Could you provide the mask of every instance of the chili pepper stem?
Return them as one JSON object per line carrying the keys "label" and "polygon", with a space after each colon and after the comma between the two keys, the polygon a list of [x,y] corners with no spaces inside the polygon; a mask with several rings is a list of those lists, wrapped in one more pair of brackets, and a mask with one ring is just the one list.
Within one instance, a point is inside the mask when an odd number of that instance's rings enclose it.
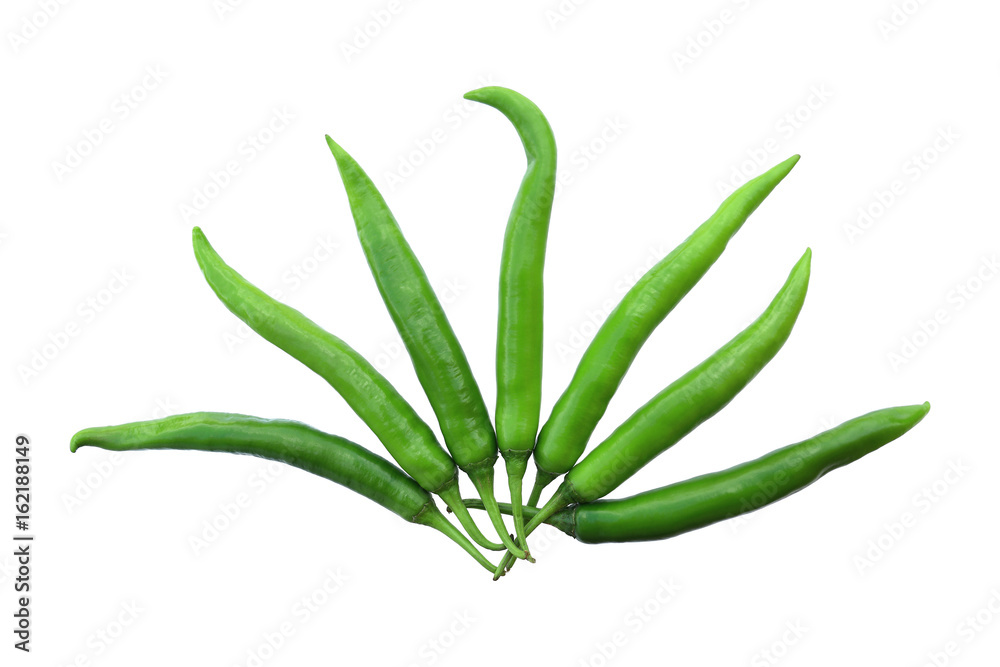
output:
{"label": "chili pepper stem", "polygon": [[437,508],[433,507],[430,511],[425,512],[416,522],[433,528],[441,532],[460,546],[485,568],[490,571],[495,571],[494,565],[470,542],[468,538],[455,527]]}
{"label": "chili pepper stem", "polygon": [[519,548],[510,538],[506,527],[501,516],[494,493],[493,474],[492,464],[471,469],[466,471],[484,503],[484,507],[500,538],[507,550],[518,558],[524,558],[534,562],[529,553]]}
{"label": "chili pepper stem", "polygon": [[534,485],[527,504],[530,507],[537,507],[542,492],[546,486],[556,479],[558,475],[551,474],[536,467],[536,475]]}
{"label": "chili pepper stem", "polygon": [[527,460],[530,455],[529,451],[522,450],[505,452],[504,455],[511,499],[511,508],[518,544],[523,551],[528,551],[524,530],[525,526],[522,499],[523,478],[527,465]]}
{"label": "chili pepper stem", "polygon": [[[554,527],[571,537],[575,537],[575,512],[569,512],[567,515],[560,512],[551,517],[545,522]],[[477,499],[469,499],[467,498],[462,500],[463,504],[470,510],[484,510],[484,506],[481,500]],[[529,521],[540,511],[539,509],[525,506],[522,511]],[[513,514],[512,506],[508,503],[498,502],[498,506],[502,514],[509,515]]]}
{"label": "chili pepper stem", "polygon": [[449,511],[455,514],[456,518],[476,544],[488,550],[497,551],[506,550],[506,545],[489,541],[475,523],[461,499],[459,489],[456,483],[438,492],[439,497],[445,502]]}
{"label": "chili pepper stem", "polygon": [[[571,488],[564,482],[544,507],[536,513],[525,527],[525,537],[553,515],[575,501]],[[498,580],[505,572],[505,566],[512,554],[509,550],[494,572],[494,581]]]}

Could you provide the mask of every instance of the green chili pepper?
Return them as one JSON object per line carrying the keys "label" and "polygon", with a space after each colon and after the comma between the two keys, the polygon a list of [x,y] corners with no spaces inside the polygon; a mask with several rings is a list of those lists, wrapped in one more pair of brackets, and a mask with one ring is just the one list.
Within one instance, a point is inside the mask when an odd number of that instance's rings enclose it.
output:
{"label": "green chili pepper", "polygon": [[527,549],[524,537],[524,522],[521,508],[522,479],[537,436],[541,400],[543,332],[543,271],[549,222],[553,203],[556,178],[556,144],[550,125],[538,107],[525,97],[507,88],[487,87],[466,94],[465,98],[494,107],[506,116],[518,132],[526,154],[527,167],[509,217],[504,240],[500,274],[496,367],[497,380],[496,431],[499,450],[505,460],[516,532],[522,549]]}
{"label": "green chili pepper", "polygon": [[[872,412],[844,423],[807,440],[781,448],[749,462],[621,499],[598,501],[570,506],[552,515],[545,521],[583,543],[631,542],[666,539],[763,508],[808,486],[829,472],[853,462],[901,436],[922,420],[929,410],[929,403],[918,405],[888,408]],[[481,509],[481,503],[476,500],[465,500],[469,509]],[[526,513],[531,519],[540,509],[526,508]],[[511,506],[502,502],[500,511],[510,514]]]}
{"label": "green chili pepper", "polygon": [[[804,301],[808,283],[811,253],[808,249],[792,270],[785,284],[763,314],[748,327],[706,360],[673,383],[640,408],[569,472],[549,502],[530,520],[525,529],[529,533],[551,515],[570,504],[592,502],[611,492],[647,463],[678,441],[729,403],[775,355],[787,339]],[[495,578],[501,575],[509,560],[506,555],[495,573]]]}
{"label": "green chili pepper", "polygon": [[164,419],[113,426],[85,429],[72,437],[70,448],[73,452],[86,445],[114,451],[173,449],[246,454],[289,464],[342,485],[374,501],[410,522],[432,527],[448,536],[491,572],[495,568],[437,508],[431,495],[392,463],[348,440],[319,431],[299,422],[284,420],[268,420],[236,414],[203,412],[172,416]]}
{"label": "green chili pepper", "polygon": [[472,480],[502,541],[509,551],[522,558],[530,556],[510,539],[496,504],[493,488],[493,467],[498,456],[496,437],[486,406],[463,351],[422,267],[406,241],[395,219],[375,185],[352,157],[327,135],[327,142],[336,159],[356,225],[358,236],[380,293],[409,354],[420,382],[437,417],[446,445],[457,464]]}
{"label": "green chili pepper", "polygon": [[[89,445],[117,451],[141,449],[190,449],[248,454],[288,463],[353,489],[412,522],[430,526],[446,534],[498,578],[520,558],[532,560],[524,538],[545,521],[586,543],[660,540],[754,510],[798,491],[833,469],[856,460],[907,432],[927,414],[929,404],[879,410],[750,462],[619,500],[600,500],[730,402],[775,355],[787,339],[804,302],[810,274],[810,251],[806,251],[764,313],[714,354],[653,397],[581,461],[588,442],[627,371],[650,334],[723,253],[728,242],[798,161],[795,155],[735,191],[708,220],[637,282],[602,325],[539,433],[542,368],[543,270],[556,176],[556,147],[550,126],[538,107],[518,93],[504,88],[488,87],[467,93],[466,98],[495,107],[515,126],[528,162],[507,223],[500,276],[497,339],[497,427],[496,432],[467,359],[424,272],[381,194],[355,160],[327,136],[347,193],[358,236],[378,288],[438,420],[450,457],[429,427],[383,376],[346,343],[250,284],[220,259],[198,228],[193,231],[195,254],[207,280],[226,307],[261,335],[320,375],[342,395],[406,472],[356,444],[298,423],[219,413],[200,413],[81,431],[72,438],[71,451]],[[431,494],[440,494],[475,541],[488,548],[508,549],[496,569],[438,510]],[[513,501],[501,507],[494,496],[494,464],[503,453]],[[503,544],[490,543],[473,522],[466,505],[486,511]],[[523,473],[532,450],[538,472],[526,509],[521,502]],[[468,473],[482,499],[463,502],[459,493],[458,468]],[[565,472],[563,483],[541,509],[534,508],[545,486]],[[508,534],[500,509],[513,515],[516,535]]]}
{"label": "green chili pepper", "polygon": [[532,506],[536,505],[543,489],[554,479],[570,470],[584,452],[589,439],[639,350],[653,331],[723,253],[728,242],[762,202],[791,170],[800,157],[795,155],[745,184],[726,199],[716,212],[683,242],[644,275],[628,292],[604,322],[583,355],[568,387],[557,401],[548,420],[542,427],[534,453],[537,470],[535,484],[528,502]]}
{"label": "green chili pepper", "polygon": [[[430,428],[395,389],[392,384],[351,347],[294,309],[277,301],[250,283],[222,260],[199,228],[193,229],[193,246],[198,263],[209,285],[227,308],[261,336],[305,365],[329,383],[372,430],[398,464],[426,490],[439,495],[452,510],[461,508],[457,466],[438,441]],[[485,548],[502,550],[503,546],[486,540],[467,512],[458,511],[456,516],[475,541]]]}

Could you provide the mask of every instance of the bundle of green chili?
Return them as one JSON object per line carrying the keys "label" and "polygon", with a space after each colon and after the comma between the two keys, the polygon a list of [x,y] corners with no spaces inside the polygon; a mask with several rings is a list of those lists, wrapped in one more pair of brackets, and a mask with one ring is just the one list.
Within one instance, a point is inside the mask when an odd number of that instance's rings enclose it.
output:
{"label": "bundle of green chili", "polygon": [[[532,561],[526,537],[546,521],[584,543],[661,540],[760,508],[800,490],[832,470],[852,462],[903,435],[926,415],[929,404],[882,409],[741,465],[621,499],[602,500],[643,467],[729,403],[777,353],[787,339],[803,305],[809,279],[811,252],[806,250],[773,300],[758,318],[707,359],[651,398],[581,460],[592,434],[645,340],[721,255],[730,239],[799,160],[795,155],[739,188],[690,236],[650,270],[624,296],[587,347],[570,382],[541,428],[543,269],[556,180],[556,145],[550,125],[535,103],[508,88],[490,87],[467,93],[467,98],[496,108],[512,123],[523,145],[528,164],[510,213],[502,250],[497,331],[495,428],[466,356],[427,277],[380,192],[353,158],[327,136],[346,190],[357,233],[380,294],[401,337],[438,422],[445,445],[389,381],[347,343],[249,283],[219,257],[199,228],[193,230],[194,253],[207,282],[226,307],[250,328],[325,379],[368,426],[399,467],[359,445],[296,422],[221,413],[194,413],[145,422],[86,429],[72,437],[71,451],[87,445],[112,450],[181,449],[248,454],[287,463],[350,488],[410,521],[440,530],[498,578],[519,558]],[[499,456],[504,457],[511,503],[497,503],[494,492],[494,466]],[[485,509],[499,542],[484,536],[467,509]],[[536,477],[527,505],[522,500],[522,482],[529,458],[534,458]],[[459,488],[459,470],[468,475],[480,498],[463,500]],[[439,496],[469,535],[462,533],[437,509],[432,494]],[[491,564],[468,538],[482,548],[507,551],[498,565]],[[551,499],[537,507],[543,488],[564,475]],[[511,514],[515,533],[510,535],[501,514]]]}

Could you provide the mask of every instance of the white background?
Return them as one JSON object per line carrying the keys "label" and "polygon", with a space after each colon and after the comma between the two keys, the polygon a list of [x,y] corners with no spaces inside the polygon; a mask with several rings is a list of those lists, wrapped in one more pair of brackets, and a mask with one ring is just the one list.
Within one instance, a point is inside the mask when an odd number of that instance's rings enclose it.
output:
{"label": "white background", "polygon": [[[512,665],[846,665],[994,664],[1000,649],[997,406],[996,163],[997,97],[996,3],[893,2],[644,2],[532,3],[221,3],[45,2],[10,0],[3,9],[0,256],[4,321],[3,487],[11,490],[14,435],[27,432],[33,443],[33,654],[12,650],[12,558],[2,555],[4,664],[70,665]],[[565,184],[555,202],[547,259],[544,417],[567,382],[593,325],[641,272],[689,234],[724,198],[719,184],[801,152],[802,161],[735,238],[726,254],[648,341],[594,436],[596,442],[662,387],[723,344],[764,308],[806,246],[814,251],[812,284],[798,325],[781,353],[728,408],[617,490],[626,495],[741,462],[875,408],[930,400],[934,409],[913,433],[793,497],[745,518],[660,543],[590,546],[542,534],[531,544],[538,564],[520,565],[498,584],[435,531],[411,525],[358,496],[294,468],[263,478],[261,462],[219,454],[140,452],[114,459],[99,450],[67,451],[77,429],[200,409],[297,419],[385,451],[327,384],[253,335],[233,344],[237,322],[206,287],[190,250],[190,227],[200,224],[226,261],[372,358],[429,422],[434,419],[368,273],[325,134],[330,132],[374,176],[436,287],[492,407],[497,273],[505,221],[525,162],[516,134],[497,111],[462,103],[462,94],[486,82],[511,86],[540,104],[556,132]],[[198,553],[190,542],[242,494],[250,504]],[[210,185],[229,160],[240,168],[222,189]],[[273,652],[265,643],[285,622],[294,632]],[[296,605],[311,595],[323,602],[306,617]],[[402,161],[420,164],[396,184]],[[197,215],[183,214],[207,190]],[[12,491],[1,505],[12,523]]]}

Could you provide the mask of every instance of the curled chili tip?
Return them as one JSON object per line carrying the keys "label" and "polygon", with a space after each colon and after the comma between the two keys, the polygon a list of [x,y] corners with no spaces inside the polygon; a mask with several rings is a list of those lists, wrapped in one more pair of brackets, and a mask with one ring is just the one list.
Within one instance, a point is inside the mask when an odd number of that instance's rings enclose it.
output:
{"label": "curled chili tip", "polygon": [[465,94],[463,98],[493,107],[509,118],[514,124],[529,159],[541,159],[554,165],[556,154],[555,140],[549,123],[539,108],[530,100],[521,94],[508,88],[497,86],[490,86],[471,91]]}
{"label": "curled chili tip", "polygon": [[88,446],[87,437],[87,430],[83,430],[75,434],[70,441],[70,452],[75,453],[80,447]]}

